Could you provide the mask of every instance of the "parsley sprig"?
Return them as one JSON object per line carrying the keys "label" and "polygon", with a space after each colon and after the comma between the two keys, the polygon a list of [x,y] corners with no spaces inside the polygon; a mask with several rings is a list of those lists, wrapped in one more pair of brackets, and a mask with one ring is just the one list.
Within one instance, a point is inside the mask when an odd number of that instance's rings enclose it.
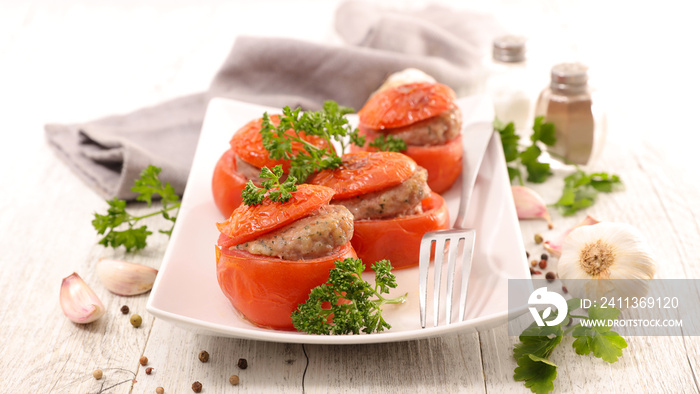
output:
{"label": "parsley sprig", "polygon": [[287,202],[291,197],[293,192],[297,190],[296,184],[297,180],[294,176],[289,175],[284,182],[280,183],[280,180],[283,175],[283,170],[282,165],[277,165],[271,170],[267,167],[263,167],[260,173],[260,177],[266,180],[262,181],[262,187],[257,187],[252,181],[248,181],[242,193],[243,203],[250,206],[261,204],[266,194],[272,201],[279,202]]}
{"label": "parsley sprig", "polygon": [[550,164],[539,160],[542,153],[541,143],[547,146],[553,146],[556,141],[554,123],[544,122],[544,116],[540,116],[535,119],[532,129],[533,131],[530,138],[530,144],[521,150],[519,141],[520,137],[515,132],[515,128],[513,123],[504,124],[497,120],[494,125],[501,137],[507,164],[509,175],[511,182],[516,178],[518,179],[520,184],[523,185],[522,166],[527,171],[527,181],[534,183],[543,183],[553,174],[550,167]]}
{"label": "parsley sprig", "polygon": [[[349,144],[364,145],[365,141],[364,137],[359,135],[357,129],[352,127],[344,116],[355,111],[351,108],[341,106],[333,101],[325,101],[321,111],[310,111],[302,112],[300,108],[292,109],[288,106],[284,107],[280,119],[278,127],[271,122],[268,114],[264,112],[261,130],[264,147],[269,151],[271,159],[283,159],[291,161],[290,175],[299,180],[306,180],[308,176],[320,170],[336,168],[342,164],[341,158],[332,147],[332,141],[337,142],[341,147],[341,156]],[[318,147],[300,137],[302,130],[305,135],[313,135],[321,138],[328,143],[328,148]],[[292,152],[292,142],[300,143],[304,148],[296,153]]]}
{"label": "parsley sprig", "polygon": [[562,194],[558,201],[553,205],[557,207],[564,216],[569,216],[574,214],[580,210],[588,207],[594,204],[599,192],[610,192],[622,189],[623,185],[618,175],[611,175],[604,172],[598,172],[589,174],[578,168],[576,171],[564,179],[564,186]]}
{"label": "parsley sprig", "polygon": [[405,141],[399,138],[397,138],[391,135],[380,135],[371,142],[369,144],[370,147],[373,147],[380,151],[401,152],[407,150],[407,145]]}
{"label": "parsley sprig", "polygon": [[[180,198],[169,183],[163,184],[158,177],[162,169],[150,165],[141,172],[139,179],[135,180],[134,185],[131,190],[138,194],[135,200],[145,202],[150,208],[154,196],[159,196],[163,207],[159,210],[142,216],[134,216],[126,211],[127,202],[116,197],[111,200],[107,200],[109,207],[105,215],[95,213],[92,223],[98,234],[106,234],[97,243],[107,247],[117,248],[123,245],[128,252],[134,249],[138,250],[147,247],[146,238],[153,233],[148,230],[146,225],[136,227],[137,223],[143,219],[157,215],[161,215],[173,224],[166,230],[159,230],[159,232],[170,236],[177,217],[172,215],[169,212],[180,207]],[[117,230],[124,227],[125,224],[127,229]]]}
{"label": "parsley sprig", "polygon": [[[500,135],[511,184],[516,178],[520,185],[524,185],[522,173],[522,166],[527,173],[527,181],[534,183],[543,183],[553,174],[549,163],[539,161],[542,153],[541,145],[552,146],[556,143],[555,127],[552,123],[544,122],[544,117],[540,116],[535,119],[530,140],[530,145],[523,148],[519,143],[520,137],[515,132],[515,128],[512,122],[505,124],[497,120],[494,123],[494,127]],[[587,173],[575,164],[575,172],[565,177],[563,190],[560,198],[552,205],[558,208],[562,215],[569,216],[594,204],[599,192],[611,192],[623,189],[622,181],[618,175],[603,172]],[[557,156],[550,152],[551,156]]]}
{"label": "parsley sprig", "polygon": [[[313,334],[353,334],[379,332],[392,327],[382,317],[381,305],[403,303],[406,298],[406,294],[395,298],[386,298],[381,294],[385,294],[397,286],[395,275],[391,273],[392,266],[388,260],[380,260],[370,267],[375,271],[375,282],[374,286],[362,279],[361,275],[365,268],[362,260],[355,258],[347,258],[343,260],[335,260],[335,268],[330,269],[328,282],[312,289],[306,302],[300,305],[292,314],[292,322],[297,330]],[[330,308],[323,308],[323,302],[329,302]],[[342,299],[350,301],[350,303],[338,303]],[[329,322],[329,315],[333,315],[332,322]]]}
{"label": "parsley sprig", "polygon": [[[558,325],[540,327],[533,323],[519,336],[520,342],[513,348],[513,354],[518,366],[514,371],[514,380],[523,382],[534,393],[548,393],[554,389],[553,383],[557,376],[557,365],[550,361],[549,358],[557,346],[562,342],[563,336],[571,333],[575,339],[571,345],[578,355],[587,355],[593,352],[594,356],[610,363],[616,362],[622,355],[622,349],[628,347],[625,339],[610,329],[611,322],[617,319],[620,313],[618,309],[610,307],[601,307],[594,305],[588,309],[588,316],[580,315],[572,315],[571,312],[579,308],[581,299],[573,298],[567,301],[569,312],[563,322]],[[585,319],[602,323],[585,327],[580,323],[569,326],[573,318]]]}

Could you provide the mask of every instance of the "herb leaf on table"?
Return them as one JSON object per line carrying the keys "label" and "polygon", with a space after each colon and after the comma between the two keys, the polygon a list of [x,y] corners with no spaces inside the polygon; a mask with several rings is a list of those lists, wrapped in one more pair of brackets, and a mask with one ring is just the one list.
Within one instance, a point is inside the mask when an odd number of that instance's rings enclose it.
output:
{"label": "herb leaf on table", "polygon": [[618,309],[610,307],[603,308],[595,306],[588,309],[588,316],[576,315],[575,318],[584,318],[597,323],[585,328],[580,322],[569,327],[574,317],[571,312],[579,308],[581,299],[573,298],[567,301],[568,310],[566,318],[558,325],[540,327],[534,322],[522,332],[519,338],[520,342],[516,344],[513,350],[513,354],[517,364],[513,377],[515,381],[523,381],[525,386],[535,393],[548,393],[554,389],[553,383],[557,376],[557,366],[548,359],[562,340],[564,335],[570,332],[575,339],[571,345],[577,354],[582,355],[593,353],[594,356],[610,363],[616,362],[622,355],[622,349],[627,347],[626,340],[610,329],[609,321],[617,319],[620,313]]}
{"label": "herb leaf on table", "polygon": [[[147,246],[146,238],[153,233],[144,225],[139,227],[135,226],[140,220],[157,215],[161,215],[172,223],[169,229],[158,231],[170,237],[177,217],[170,214],[173,209],[180,209],[180,198],[169,183],[163,183],[158,177],[162,169],[151,165],[141,172],[139,179],[135,180],[132,191],[138,193],[136,200],[146,202],[150,208],[154,196],[159,196],[163,207],[159,210],[142,216],[134,216],[126,211],[127,201],[116,198],[107,201],[109,207],[106,214],[94,213],[92,224],[98,234],[104,235],[97,243],[107,247],[117,248],[123,245],[128,253],[133,249],[140,250]],[[124,225],[128,226],[125,230],[117,230]]]}
{"label": "herb leaf on table", "polygon": [[589,174],[578,168],[575,172],[567,176],[564,180],[564,187],[561,196],[558,201],[554,204],[564,216],[569,216],[574,214],[580,210],[588,207],[594,204],[599,192],[612,192],[623,188],[623,185],[618,175],[610,174],[603,172],[593,173]]}

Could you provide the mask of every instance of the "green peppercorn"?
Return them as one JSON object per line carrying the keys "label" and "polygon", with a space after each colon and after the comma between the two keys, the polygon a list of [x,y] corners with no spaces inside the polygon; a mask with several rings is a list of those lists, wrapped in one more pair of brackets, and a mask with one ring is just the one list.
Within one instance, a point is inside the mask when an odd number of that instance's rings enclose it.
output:
{"label": "green peppercorn", "polygon": [[142,319],[140,315],[136,314],[135,314],[131,316],[130,321],[133,326],[137,328],[141,326],[142,322]]}
{"label": "green peppercorn", "polygon": [[534,235],[534,239],[536,244],[541,244],[543,241],[543,237],[540,233]]}

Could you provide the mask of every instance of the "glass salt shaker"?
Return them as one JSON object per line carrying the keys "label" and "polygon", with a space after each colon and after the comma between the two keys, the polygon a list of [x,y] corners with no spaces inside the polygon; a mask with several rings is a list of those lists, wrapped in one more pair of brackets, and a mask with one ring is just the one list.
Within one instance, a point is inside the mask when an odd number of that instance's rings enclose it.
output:
{"label": "glass salt shaker", "polygon": [[526,38],[519,36],[507,35],[496,38],[493,42],[492,59],[489,69],[489,74],[485,89],[493,101],[495,115],[498,120],[505,123],[514,122],[516,131],[523,132],[530,128],[530,117],[532,106],[532,93],[528,85],[531,79],[526,62]]}
{"label": "glass salt shaker", "polygon": [[543,89],[538,98],[535,108],[535,116],[544,116],[545,121],[555,124],[556,142],[554,146],[547,148],[554,158],[566,163],[583,165],[587,164],[599,154],[602,147],[606,132],[606,117],[600,102],[599,94],[588,86],[588,67],[580,63],[560,63],[551,68],[551,81],[550,86]]}

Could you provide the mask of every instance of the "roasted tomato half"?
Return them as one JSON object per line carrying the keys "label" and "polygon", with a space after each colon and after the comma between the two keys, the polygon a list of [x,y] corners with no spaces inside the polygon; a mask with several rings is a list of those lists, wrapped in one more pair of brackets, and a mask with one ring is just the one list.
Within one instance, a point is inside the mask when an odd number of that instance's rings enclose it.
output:
{"label": "roasted tomato half", "polygon": [[[289,160],[279,160],[271,159],[268,151],[264,148],[260,131],[262,127],[262,117],[249,122],[237,131],[230,140],[230,149],[224,152],[216,164],[212,178],[212,191],[215,204],[224,217],[229,217],[233,210],[241,204],[242,200],[241,193],[249,179],[237,166],[237,159],[242,160],[252,169],[257,169],[265,166],[272,168],[277,165],[282,165],[286,172],[290,166]],[[300,136],[305,140],[316,146],[332,149],[325,139],[314,136],[308,136],[300,131]],[[303,149],[303,145],[295,140],[292,144],[292,153],[296,153]],[[279,125],[279,115],[271,115],[270,120],[274,126]],[[292,133],[291,129],[288,133]]]}
{"label": "roasted tomato half", "polygon": [[383,259],[387,259],[391,261],[393,267],[397,269],[411,267],[418,265],[421,239],[426,232],[447,229],[449,225],[449,212],[444,199],[438,194],[433,192],[430,196],[421,202],[423,213],[414,215],[397,217],[390,219],[380,219],[358,220],[354,222],[354,234],[351,242],[358,256],[369,267],[373,262]]}
{"label": "roasted tomato half", "polygon": [[317,259],[292,261],[264,256],[254,255],[244,251],[216,246],[217,264],[217,280],[223,292],[235,308],[249,321],[257,326],[280,330],[295,330],[290,316],[298,305],[307,301],[311,289],[328,281],[329,270],[335,267],[334,261],[357,256],[349,242],[330,255]]}
{"label": "roasted tomato half", "polygon": [[[438,193],[442,193],[448,190],[454,183],[461,173],[463,153],[463,147],[462,136],[460,135],[443,144],[437,145],[414,146],[409,145],[406,151],[401,152],[414,160],[416,164],[424,168],[428,171],[428,186],[434,191]],[[368,141],[372,141],[381,134],[377,132],[360,127],[359,134],[365,136]],[[363,149],[352,145],[351,150],[354,152],[363,151],[374,151],[374,148],[367,146]]]}

